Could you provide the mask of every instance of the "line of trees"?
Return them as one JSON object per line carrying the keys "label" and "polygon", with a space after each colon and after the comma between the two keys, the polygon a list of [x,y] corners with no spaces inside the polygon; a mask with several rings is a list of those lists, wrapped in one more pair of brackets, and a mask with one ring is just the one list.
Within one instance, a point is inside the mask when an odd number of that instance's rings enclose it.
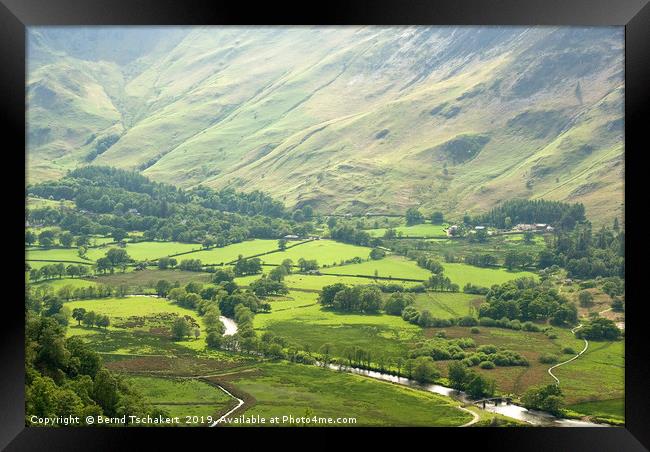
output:
{"label": "line of trees", "polygon": [[337,283],[332,285],[324,286],[319,295],[319,301],[322,306],[331,308],[336,311],[349,312],[376,313],[380,311],[383,305],[382,293],[376,286],[348,286],[341,283]]}
{"label": "line of trees", "polygon": [[108,315],[104,315],[96,313],[93,311],[87,311],[83,308],[76,308],[72,310],[72,318],[78,321],[79,326],[83,323],[84,326],[91,327],[96,326],[100,328],[107,328],[110,324],[110,319]]}
{"label": "line of trees", "polygon": [[64,263],[59,263],[55,264],[48,264],[38,268],[31,268],[29,271],[29,277],[31,281],[35,282],[43,280],[47,280],[57,278],[61,279],[67,276],[71,278],[88,276],[91,272],[91,267],[87,265],[77,264],[71,264],[66,266]]}

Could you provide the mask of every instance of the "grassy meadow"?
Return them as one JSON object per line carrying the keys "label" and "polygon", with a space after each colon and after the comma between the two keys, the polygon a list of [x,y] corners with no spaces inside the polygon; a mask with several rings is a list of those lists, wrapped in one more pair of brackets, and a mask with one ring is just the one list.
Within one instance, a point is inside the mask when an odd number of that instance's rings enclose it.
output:
{"label": "grassy meadow", "polygon": [[209,379],[218,383],[224,381],[235,386],[245,400],[249,400],[252,406],[245,411],[246,416],[258,415],[267,418],[275,416],[290,416],[297,417],[310,416],[339,418],[344,416],[356,418],[355,426],[459,426],[472,420],[472,415],[457,408],[457,403],[438,395],[342,372],[338,372],[311,366],[282,363],[265,363],[257,365],[249,371],[236,373]]}
{"label": "grassy meadow", "polygon": [[[155,260],[161,257],[202,249],[200,244],[173,242],[144,241],[144,242],[127,243],[124,248],[130,257],[136,261]],[[87,249],[87,258],[94,261],[106,255],[107,251],[113,247],[108,245],[103,247]],[[180,256],[176,259],[180,261],[184,257]]]}
{"label": "grassy meadow", "polygon": [[[79,256],[77,248],[61,248],[39,249],[32,249],[34,248],[26,250],[26,259],[29,261],[35,260],[36,261],[42,260],[49,261],[55,261],[53,262],[45,262],[44,265],[54,263],[57,261],[63,261],[93,264],[95,262],[89,258],[83,258]],[[101,257],[106,253],[104,252],[98,257]],[[38,261],[33,263],[38,265]],[[31,261],[29,265],[32,265]]]}
{"label": "grassy meadow", "polygon": [[[410,226],[399,226],[394,228],[399,238],[400,237],[435,237],[446,236],[446,231],[447,225],[439,225],[428,223],[423,223]],[[373,237],[383,237],[388,228],[380,228],[376,229],[370,229],[366,231]]]}
{"label": "grassy meadow", "polygon": [[[316,260],[320,266],[338,264],[343,260],[348,260],[357,257],[364,259],[368,259],[371,248],[359,246],[328,240],[322,239],[308,242],[289,248],[284,251],[271,254],[261,257],[264,263],[271,264],[280,264],[286,259],[291,259],[295,265],[301,257],[307,260]],[[295,242],[289,242],[290,245]]]}
{"label": "grassy meadow", "polygon": [[392,256],[390,255],[378,260],[371,260],[357,264],[350,264],[327,268],[328,269],[321,269],[322,272],[343,275],[357,275],[378,276],[384,278],[399,278],[412,279],[424,281],[431,277],[431,272],[418,266],[415,261],[410,260],[400,256]]}
{"label": "grassy meadow", "polygon": [[448,319],[449,318],[457,318],[469,315],[476,317],[478,307],[485,297],[476,295],[460,293],[440,292],[426,292],[413,295],[415,300],[414,306],[419,310],[426,310],[430,311],[433,317]]}
{"label": "grassy meadow", "polygon": [[453,283],[458,284],[461,289],[468,283],[485,287],[490,287],[495,284],[501,284],[511,280],[523,277],[529,277],[537,279],[537,275],[528,271],[511,271],[504,268],[490,268],[478,267],[462,263],[443,263],[444,271],[445,275],[449,277]]}
{"label": "grassy meadow", "polygon": [[203,381],[192,379],[179,379],[142,376],[130,376],[128,381],[145,396],[148,404],[163,409],[172,417],[181,417],[181,425],[193,425],[185,423],[185,416],[212,416],[214,420],[218,419],[220,413],[232,407],[237,402],[219,388]]}
{"label": "grassy meadow", "polygon": [[[68,335],[82,335],[99,347],[99,351],[106,353],[147,354],[156,354],[167,345],[171,349],[179,347],[201,350],[205,348],[205,333],[203,329],[202,321],[196,312],[182,307],[166,299],[143,296],[128,296],[123,298],[108,298],[70,301],[63,304],[71,311],[77,308],[83,308],[87,311],[93,311],[98,314],[108,315],[110,319],[110,326],[104,329],[79,325],[73,319],[68,329]],[[170,328],[175,318],[181,316],[188,316],[193,318],[198,324],[200,328],[200,336],[195,339],[193,335],[188,339],[176,342],[172,341]]]}
{"label": "grassy meadow", "polygon": [[396,357],[404,354],[415,339],[421,336],[421,328],[404,321],[401,317],[382,314],[371,315],[367,314],[342,313],[322,308],[317,302],[317,294],[291,291],[288,296],[271,301],[272,309],[271,313],[259,313],[254,320],[254,327],[261,332],[268,331],[285,338],[290,342],[309,347],[312,351],[317,351],[325,343],[332,343],[334,356],[342,356],[346,347],[357,346],[369,350],[376,356],[381,355]]}
{"label": "grassy meadow", "polygon": [[278,240],[255,239],[229,245],[224,247],[199,251],[181,256],[176,258],[179,262],[184,259],[199,259],[204,264],[225,264],[237,260],[240,255],[247,257],[272,251],[278,249]]}

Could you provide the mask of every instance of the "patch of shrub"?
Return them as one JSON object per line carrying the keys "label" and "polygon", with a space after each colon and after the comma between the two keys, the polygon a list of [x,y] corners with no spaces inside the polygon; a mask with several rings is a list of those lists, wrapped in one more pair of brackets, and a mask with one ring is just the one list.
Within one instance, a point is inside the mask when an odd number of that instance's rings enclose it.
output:
{"label": "patch of shrub", "polygon": [[538,359],[539,362],[545,364],[553,364],[558,362],[558,356],[553,354],[547,353],[543,353]]}

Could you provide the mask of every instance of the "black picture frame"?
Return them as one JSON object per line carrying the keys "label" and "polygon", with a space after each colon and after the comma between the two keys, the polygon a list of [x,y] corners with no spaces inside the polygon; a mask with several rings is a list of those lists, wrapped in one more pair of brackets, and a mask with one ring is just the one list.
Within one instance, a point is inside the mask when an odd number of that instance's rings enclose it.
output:
{"label": "black picture frame", "polygon": [[[625,85],[626,149],[625,202],[635,208],[625,210],[626,240],[626,298],[631,299],[626,314],[625,428],[591,428],[465,429],[461,434],[450,429],[419,430],[424,441],[431,440],[430,447],[444,447],[441,436],[471,447],[497,446],[501,450],[646,450],[650,445],[650,398],[647,388],[650,375],[650,363],[645,352],[643,293],[641,289],[643,235],[643,153],[647,147],[645,130],[650,101],[650,7],[647,0],[451,0],[439,2],[417,0],[387,1],[332,1],[315,4],[308,10],[292,4],[264,3],[152,0],[0,0],[0,79],[1,123],[8,128],[2,140],[5,190],[3,207],[12,209],[6,214],[4,224],[9,225],[4,242],[18,256],[24,256],[24,247],[18,231],[23,229],[24,188],[19,181],[9,182],[9,176],[24,174],[25,160],[19,149],[25,149],[25,27],[40,25],[225,25],[350,24],[405,25],[409,24],[460,25],[625,25]],[[175,438],[181,438],[188,447],[201,447],[196,435],[206,435],[207,444],[224,438],[227,430],[221,429],[218,436],[210,429],[172,429],[24,428],[24,407],[24,275],[12,258],[3,272],[6,284],[16,290],[4,296],[0,347],[1,365],[0,382],[0,446],[9,450],[75,450],[132,448],[141,440],[170,443]],[[406,435],[394,435],[391,429],[374,429],[372,435],[364,433],[359,445],[365,447],[389,435],[413,448]],[[288,432],[276,429],[266,435]]]}

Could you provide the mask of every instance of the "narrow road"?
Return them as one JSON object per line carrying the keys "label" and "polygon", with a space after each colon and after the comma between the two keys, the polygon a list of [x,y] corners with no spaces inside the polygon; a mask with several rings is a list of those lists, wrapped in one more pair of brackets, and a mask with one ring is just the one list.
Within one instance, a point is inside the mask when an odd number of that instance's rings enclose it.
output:
{"label": "narrow road", "polygon": [[[552,370],[558,367],[568,363],[580,357],[583,353],[587,351],[589,345],[587,340],[583,339],[585,344],[584,349],[575,356],[570,359],[563,362],[557,364],[551,367],[547,371],[552,378],[556,381],[556,385],[559,385],[560,383],[559,379],[552,373]],[[572,334],[573,333],[584,325],[581,324],[571,330]]]}
{"label": "narrow road", "polygon": [[468,427],[480,421],[480,417],[477,413],[462,406],[458,406],[458,408],[471,414],[472,414],[473,418],[472,420],[465,424],[458,426],[461,427]]}

